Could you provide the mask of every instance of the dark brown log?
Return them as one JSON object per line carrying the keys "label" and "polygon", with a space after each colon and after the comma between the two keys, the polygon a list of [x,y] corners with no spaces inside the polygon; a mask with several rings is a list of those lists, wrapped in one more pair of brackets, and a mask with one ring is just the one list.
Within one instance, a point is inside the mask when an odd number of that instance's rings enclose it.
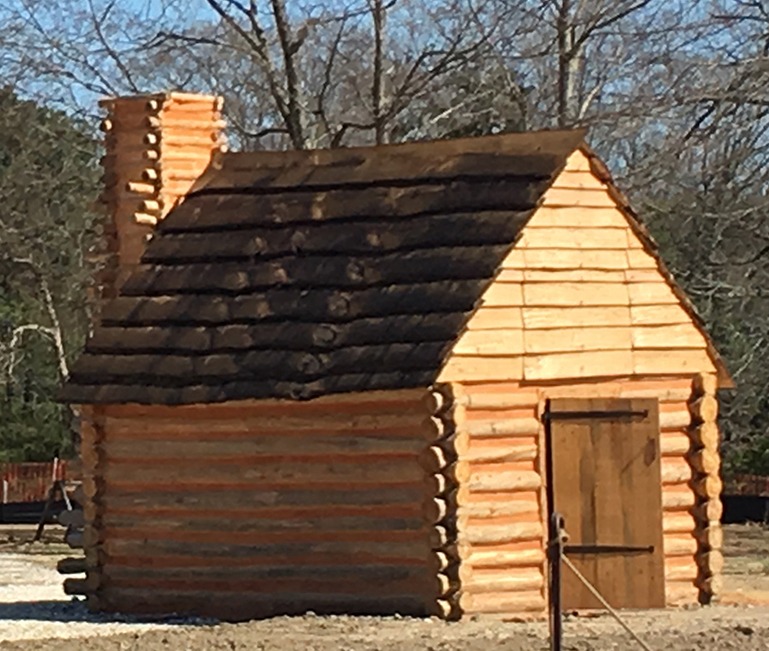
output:
{"label": "dark brown log", "polygon": [[84,514],[82,509],[73,509],[75,510],[63,511],[57,516],[57,520],[61,525],[68,526],[82,527],[85,523]]}
{"label": "dark brown log", "polygon": [[263,348],[298,350],[317,348],[328,350],[371,342],[384,343],[429,340],[445,340],[451,338],[468,318],[468,312],[420,315],[398,315],[388,318],[380,317],[356,320],[345,323],[287,323],[236,324],[217,326],[164,326],[100,327],[87,345],[88,352],[111,353],[191,352],[189,353],[245,350]]}
{"label": "dark brown log", "polygon": [[70,595],[87,595],[92,594],[98,589],[100,582],[98,575],[88,575],[85,579],[75,578],[69,578],[64,580],[63,587],[65,594]]}
{"label": "dark brown log", "polygon": [[694,419],[698,422],[712,423],[716,421],[718,410],[718,400],[712,395],[704,395],[689,404],[689,409]]}
{"label": "dark brown log", "polygon": [[[140,264],[120,290],[124,296],[154,296],[178,293],[190,294],[201,293],[246,294],[279,285],[287,287],[356,289],[368,286],[431,282],[449,280],[491,279],[502,259],[511,247],[511,242],[498,245],[437,247],[375,256],[326,256],[320,255],[288,256],[254,264],[245,264],[232,262],[187,264],[170,266]],[[144,207],[144,212],[152,212],[152,208]]]}
{"label": "dark brown log", "polygon": [[341,224],[321,222],[281,229],[252,228],[220,233],[213,239],[209,233],[168,233],[154,240],[148,247],[143,257],[144,262],[172,265],[196,262],[250,261],[256,255],[260,260],[293,255],[299,250],[304,255],[330,254],[335,255],[345,254],[349,256],[377,254],[431,246],[469,246],[505,244],[514,240],[529,212],[497,212],[461,213],[413,218],[405,229],[401,220],[368,222],[363,215],[358,222]]}
{"label": "dark brown log", "polygon": [[396,148],[377,147],[321,150],[309,153],[304,151],[240,153],[221,160],[222,169],[204,180],[200,185],[209,192],[236,188],[296,190],[311,187],[335,187],[343,183],[352,186],[393,183],[402,184],[403,179],[419,178],[444,181],[455,178],[514,176],[548,178],[557,170],[558,164],[580,144],[584,135],[581,131],[553,131],[482,138],[436,141],[428,147],[417,143],[401,145]]}
{"label": "dark brown log", "polygon": [[87,567],[86,558],[84,557],[69,557],[61,559],[57,563],[57,571],[61,574],[77,574],[86,572]]}
{"label": "dark brown log", "polygon": [[105,307],[102,318],[105,326],[145,326],[166,324],[183,325],[217,325],[262,323],[265,319],[278,317],[286,321],[303,321],[312,323],[343,322],[361,318],[390,317],[395,314],[458,313],[472,311],[478,295],[488,283],[487,279],[420,283],[346,291],[334,289],[318,289],[309,293],[299,290],[280,287],[263,292],[239,296],[211,295],[187,295],[159,297],[139,297],[121,296]]}
{"label": "dark brown log", "polygon": [[[447,342],[427,342],[415,343],[395,343],[387,345],[353,346],[320,353],[277,350],[250,350],[237,353],[223,353],[195,356],[172,354],[143,354],[121,355],[84,353],[71,369],[72,382],[85,384],[98,382],[152,385],[159,380],[158,384],[170,387],[184,387],[193,382],[215,386],[227,381],[250,380],[254,382],[256,394],[259,380],[304,382],[355,373],[363,369],[377,369],[380,374],[425,370],[438,367]],[[406,388],[401,385],[382,388]]]}

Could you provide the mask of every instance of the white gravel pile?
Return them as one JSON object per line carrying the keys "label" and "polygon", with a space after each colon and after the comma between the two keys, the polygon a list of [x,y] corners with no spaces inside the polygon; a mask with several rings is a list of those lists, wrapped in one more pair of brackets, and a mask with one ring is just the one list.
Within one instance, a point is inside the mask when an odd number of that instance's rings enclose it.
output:
{"label": "white gravel pile", "polygon": [[0,641],[45,639],[50,638],[73,638],[131,633],[172,628],[181,623],[192,623],[187,620],[182,621],[166,620],[159,622],[141,622],[126,616],[103,615],[90,613],[83,601],[74,600],[64,594],[62,587],[62,577],[53,566],[56,558],[18,554],[2,553],[0,557]]}

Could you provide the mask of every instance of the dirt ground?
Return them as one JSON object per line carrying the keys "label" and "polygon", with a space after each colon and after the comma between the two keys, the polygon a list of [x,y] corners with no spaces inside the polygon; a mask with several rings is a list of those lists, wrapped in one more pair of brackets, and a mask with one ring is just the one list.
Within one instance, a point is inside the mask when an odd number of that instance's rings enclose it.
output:
{"label": "dirt ground", "polygon": [[[101,651],[240,651],[536,651],[549,649],[547,624],[543,623],[521,623],[480,620],[449,624],[432,619],[325,617],[312,616],[281,618],[234,625],[197,620],[140,621],[134,618],[89,614],[82,603],[64,597],[54,562],[70,551],[59,543],[62,531],[52,528],[44,543],[30,546],[24,542],[32,533],[28,528],[0,529],[0,651],[72,651],[78,649]],[[703,608],[627,613],[622,615],[652,650],[689,651],[704,649],[769,650],[769,529],[757,526],[730,526],[726,528],[726,577],[723,604]],[[569,618],[565,622],[564,648],[574,651],[641,649],[609,616]]]}

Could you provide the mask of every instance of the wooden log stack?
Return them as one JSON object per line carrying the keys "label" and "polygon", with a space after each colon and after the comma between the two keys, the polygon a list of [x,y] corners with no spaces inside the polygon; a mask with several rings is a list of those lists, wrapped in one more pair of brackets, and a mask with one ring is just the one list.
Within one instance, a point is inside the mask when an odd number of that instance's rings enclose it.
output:
{"label": "wooden log stack", "polygon": [[147,242],[158,222],[183,198],[210,163],[213,154],[225,148],[222,132],[224,124],[221,119],[222,99],[216,97],[174,93],[105,99],[100,106],[108,111],[101,125],[105,140],[106,154],[102,160],[104,171],[104,190],[100,200],[106,210],[101,242],[88,256],[98,270],[91,296],[96,318],[101,301],[115,296],[118,288],[138,263]]}
{"label": "wooden log stack", "polygon": [[437,598],[427,606],[429,611],[444,619],[457,619],[462,615],[458,605],[459,591],[459,558],[457,548],[457,499],[458,489],[456,439],[456,420],[463,408],[457,401],[457,385],[439,384],[426,396],[425,402],[429,415],[430,425],[426,430],[430,445],[421,458],[422,465],[427,474],[426,480],[427,492],[424,512],[430,534],[431,557],[430,561],[431,571],[436,573]]}
{"label": "wooden log stack", "polygon": [[77,574],[85,572],[85,578],[66,578],[63,586],[65,594],[86,596],[88,607],[92,610],[98,610],[99,606],[96,593],[101,582],[103,556],[100,545],[98,532],[101,525],[103,483],[101,474],[105,460],[101,444],[103,439],[103,425],[100,407],[83,407],[81,413],[81,446],[82,482],[79,488],[78,502],[82,508],[70,513],[73,520],[70,525],[66,539],[71,548],[83,548],[84,558],[69,558],[57,567],[61,574]]}
{"label": "wooden log stack", "polygon": [[541,617],[545,611],[545,534],[543,523],[546,516],[542,476],[544,470],[539,452],[543,430],[538,415],[541,403],[537,389],[522,388],[512,383],[469,383],[456,390],[459,406],[454,413],[456,432],[454,441],[457,457],[455,474],[460,484],[457,494],[457,550],[461,563],[459,575],[461,593],[458,602],[463,615],[479,614],[517,618]]}
{"label": "wooden log stack", "polygon": [[692,445],[689,460],[693,471],[692,488],[696,496],[693,510],[696,520],[698,574],[697,581],[701,603],[710,603],[717,599],[723,584],[722,571],[724,562],[722,552],[723,536],[720,520],[723,510],[721,499],[722,483],[720,477],[719,433],[717,424],[718,404],[716,396],[717,385],[716,376],[709,374],[700,374],[695,379],[689,408],[692,419],[690,434]]}

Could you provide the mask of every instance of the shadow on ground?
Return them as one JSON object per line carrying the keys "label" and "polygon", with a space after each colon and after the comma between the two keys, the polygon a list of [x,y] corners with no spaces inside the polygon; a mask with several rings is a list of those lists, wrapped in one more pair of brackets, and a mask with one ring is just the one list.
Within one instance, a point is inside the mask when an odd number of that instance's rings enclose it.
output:
{"label": "shadow on ground", "polygon": [[0,621],[16,621],[109,624],[119,623],[138,624],[193,625],[208,626],[217,624],[218,620],[180,616],[153,617],[149,616],[145,617],[107,613],[94,613],[89,611],[84,600],[42,600],[40,601],[23,601],[8,603],[0,603]]}

